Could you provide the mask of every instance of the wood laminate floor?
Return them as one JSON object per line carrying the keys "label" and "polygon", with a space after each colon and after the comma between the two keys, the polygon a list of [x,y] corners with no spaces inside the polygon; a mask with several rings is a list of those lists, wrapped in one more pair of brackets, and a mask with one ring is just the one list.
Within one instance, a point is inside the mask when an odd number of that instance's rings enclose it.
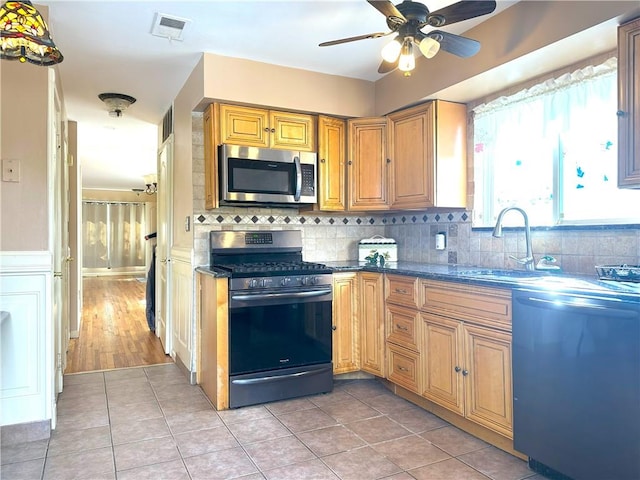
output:
{"label": "wood laminate floor", "polygon": [[165,355],[160,339],[148,328],[145,311],[146,307],[146,283],[134,277],[84,277],[83,282],[83,302],[82,323],[79,338],[70,340],[65,373],[72,373],[168,363],[173,361],[169,355]]}

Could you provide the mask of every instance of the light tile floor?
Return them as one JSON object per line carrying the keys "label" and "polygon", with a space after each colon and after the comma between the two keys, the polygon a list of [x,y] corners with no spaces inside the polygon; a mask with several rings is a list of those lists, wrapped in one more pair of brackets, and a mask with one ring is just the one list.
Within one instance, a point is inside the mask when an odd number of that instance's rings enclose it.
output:
{"label": "light tile floor", "polygon": [[15,445],[2,445],[0,475],[1,479],[137,479],[270,479],[325,479],[362,480],[385,479],[497,480],[544,479],[528,469],[526,463],[467,434],[431,414],[392,394],[375,380],[340,380],[332,393],[219,412],[215,411],[199,387],[190,385],[174,364],[66,376],[64,392],[60,395],[58,425],[50,439]]}

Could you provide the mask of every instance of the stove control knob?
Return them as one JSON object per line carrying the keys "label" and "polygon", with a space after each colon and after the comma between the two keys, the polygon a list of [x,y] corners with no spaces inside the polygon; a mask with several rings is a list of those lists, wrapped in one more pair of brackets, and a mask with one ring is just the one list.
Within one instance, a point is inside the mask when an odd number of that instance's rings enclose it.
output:
{"label": "stove control knob", "polygon": [[259,283],[258,279],[253,278],[248,281],[248,287],[251,288],[255,288],[259,287]]}
{"label": "stove control knob", "polygon": [[280,282],[281,285],[283,286],[287,286],[291,284],[292,279],[289,277],[283,277]]}
{"label": "stove control knob", "polygon": [[304,277],[302,282],[304,286],[305,285],[315,285],[318,283],[319,279],[317,276],[306,276],[308,277]]}

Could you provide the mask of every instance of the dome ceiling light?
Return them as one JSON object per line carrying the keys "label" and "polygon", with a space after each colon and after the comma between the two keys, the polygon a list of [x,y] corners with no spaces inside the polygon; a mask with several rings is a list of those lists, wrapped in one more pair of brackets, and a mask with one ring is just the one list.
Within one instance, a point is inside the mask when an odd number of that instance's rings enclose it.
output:
{"label": "dome ceiling light", "polygon": [[108,107],[109,115],[116,118],[121,117],[124,111],[137,100],[133,97],[128,95],[117,93],[103,93],[98,95],[99,99],[103,101]]}

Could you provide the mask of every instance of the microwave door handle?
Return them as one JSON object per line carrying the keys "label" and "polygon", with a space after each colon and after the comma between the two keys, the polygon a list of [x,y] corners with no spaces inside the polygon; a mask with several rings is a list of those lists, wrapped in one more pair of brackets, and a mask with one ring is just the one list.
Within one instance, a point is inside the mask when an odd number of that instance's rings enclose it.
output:
{"label": "microwave door handle", "polygon": [[300,201],[302,185],[302,173],[300,161],[300,157],[295,155],[294,161],[296,172],[296,184],[294,196],[294,201]]}

